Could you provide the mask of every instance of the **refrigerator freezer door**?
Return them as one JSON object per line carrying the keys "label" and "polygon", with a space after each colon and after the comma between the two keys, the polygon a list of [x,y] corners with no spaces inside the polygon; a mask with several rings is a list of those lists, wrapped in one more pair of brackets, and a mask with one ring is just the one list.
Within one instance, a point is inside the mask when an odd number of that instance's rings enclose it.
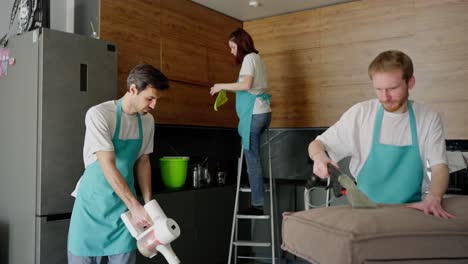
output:
{"label": "refrigerator freezer door", "polygon": [[54,220],[49,220],[45,217],[36,217],[36,228],[37,232],[36,239],[36,256],[35,263],[38,264],[60,264],[67,263],[67,239],[70,219]]}
{"label": "refrigerator freezer door", "polygon": [[83,159],[83,146],[85,130],[85,114],[90,107],[105,101],[115,99],[117,92],[117,51],[115,46],[111,43],[82,36],[52,30],[44,29],[40,38],[40,58],[39,103],[38,119],[39,123],[39,163],[37,192],[38,198],[37,214],[40,216],[58,214],[71,212],[74,199],[70,194],[84,170]]}

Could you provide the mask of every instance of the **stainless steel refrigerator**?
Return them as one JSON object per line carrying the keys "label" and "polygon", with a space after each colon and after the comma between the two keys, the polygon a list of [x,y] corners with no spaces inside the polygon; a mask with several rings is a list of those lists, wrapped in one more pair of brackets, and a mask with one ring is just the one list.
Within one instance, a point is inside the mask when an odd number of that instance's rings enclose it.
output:
{"label": "stainless steel refrigerator", "polygon": [[83,36],[46,29],[38,29],[10,39],[8,46],[9,57],[15,59],[15,63],[8,67],[7,75],[0,77],[0,263],[23,264],[35,263],[60,264],[66,263],[67,236],[70,217],[74,200],[70,195],[77,181],[84,171],[82,150],[84,141],[85,125],[84,121],[86,112],[90,107],[104,101],[114,99],[117,93],[117,52],[115,44]]}

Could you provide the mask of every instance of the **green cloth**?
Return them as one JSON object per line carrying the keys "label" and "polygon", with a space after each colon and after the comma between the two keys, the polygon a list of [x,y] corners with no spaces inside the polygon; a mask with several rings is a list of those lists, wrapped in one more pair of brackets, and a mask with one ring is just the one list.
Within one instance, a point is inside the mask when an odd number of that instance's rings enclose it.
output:
{"label": "green cloth", "polygon": [[[125,225],[119,216],[128,210],[126,206],[114,191],[106,179],[97,160],[87,167],[82,178],[78,191],[71,218],[68,241],[68,250],[76,256],[105,256],[125,253],[130,252],[136,249],[136,241],[127,230]],[[133,169],[142,145],[143,133],[141,118],[137,112],[139,131],[139,138],[123,140],[119,139],[122,113],[121,100],[119,100],[117,104],[116,128],[113,139],[116,166],[134,195],[135,193]]]}
{"label": "green cloth", "polygon": [[228,101],[228,98],[225,90],[221,90],[218,94],[214,104],[214,110],[217,111],[219,110],[217,109]]}
{"label": "green cloth", "polygon": [[407,146],[400,146],[381,144],[379,142],[380,133],[384,111],[381,105],[377,113],[374,128],[371,150],[367,159],[357,178],[358,188],[368,196],[373,201],[377,203],[397,204],[421,201],[421,186],[424,174],[424,170],[419,149],[415,115],[411,104],[408,100],[408,106],[410,123],[412,140],[412,144]]}

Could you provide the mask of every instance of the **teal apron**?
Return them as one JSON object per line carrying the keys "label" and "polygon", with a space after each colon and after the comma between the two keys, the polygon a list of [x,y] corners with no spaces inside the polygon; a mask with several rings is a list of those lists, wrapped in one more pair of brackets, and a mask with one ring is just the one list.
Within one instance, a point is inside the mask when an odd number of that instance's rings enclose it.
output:
{"label": "teal apron", "polygon": [[407,146],[398,146],[382,144],[379,143],[380,133],[384,111],[382,106],[380,106],[375,121],[371,150],[367,159],[357,178],[358,188],[362,191],[373,201],[378,203],[395,204],[414,202],[421,200],[421,188],[424,172],[422,161],[419,150],[415,116],[411,103],[408,101],[409,118],[410,122],[412,140],[412,144]]}
{"label": "teal apron", "polygon": [[236,111],[239,118],[238,132],[241,137],[243,147],[246,151],[250,149],[250,129],[253,111],[256,99],[258,97],[270,104],[270,99],[271,95],[264,93],[257,95],[252,94],[247,91],[236,91]]}
{"label": "teal apron", "polygon": [[[78,191],[71,218],[68,241],[68,250],[73,254],[77,256],[105,256],[126,253],[130,252],[136,249],[136,241],[127,230],[123,222],[119,216],[128,210],[126,206],[114,191],[106,179],[97,160],[87,167],[82,178]],[[139,139],[119,140],[122,110],[121,100],[117,101],[116,127],[112,142],[113,142],[116,159],[116,166],[135,196],[133,169],[141,148],[143,135],[141,116],[137,113],[139,129]]]}

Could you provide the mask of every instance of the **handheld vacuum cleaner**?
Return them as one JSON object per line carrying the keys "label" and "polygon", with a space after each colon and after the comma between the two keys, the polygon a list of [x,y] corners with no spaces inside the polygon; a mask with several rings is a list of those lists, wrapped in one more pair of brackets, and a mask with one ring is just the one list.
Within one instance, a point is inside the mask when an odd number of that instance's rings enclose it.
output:
{"label": "handheld vacuum cleaner", "polygon": [[161,252],[169,264],[179,264],[180,261],[172,249],[170,243],[179,237],[181,232],[177,223],[172,219],[167,217],[155,199],[154,199],[144,205],[146,211],[150,217],[153,223],[153,225],[145,229],[137,227],[133,223],[130,211],[124,213],[120,216],[131,234],[137,241],[137,247],[141,254],[146,257],[151,258],[157,255],[158,251]]}

